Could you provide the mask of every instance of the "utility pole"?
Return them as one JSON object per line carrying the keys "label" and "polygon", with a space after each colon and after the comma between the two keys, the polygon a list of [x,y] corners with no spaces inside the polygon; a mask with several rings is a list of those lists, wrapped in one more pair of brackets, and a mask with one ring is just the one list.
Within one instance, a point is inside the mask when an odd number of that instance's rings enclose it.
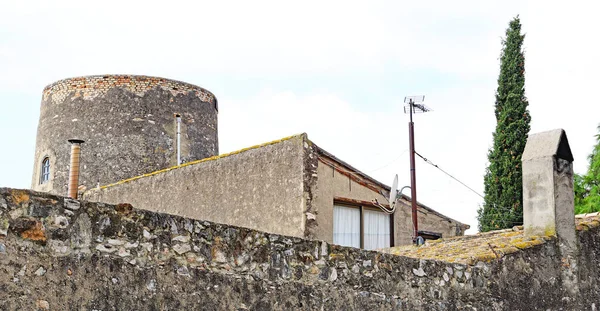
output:
{"label": "utility pole", "polygon": [[404,109],[405,113],[407,113],[407,107],[410,118],[409,127],[409,141],[410,163],[411,185],[411,203],[412,211],[413,233],[413,242],[417,243],[418,231],[417,202],[416,173],[415,154],[414,131],[413,113],[422,113],[430,111],[430,109],[424,105],[419,103],[424,101],[424,96],[407,96],[404,101],[406,105]]}

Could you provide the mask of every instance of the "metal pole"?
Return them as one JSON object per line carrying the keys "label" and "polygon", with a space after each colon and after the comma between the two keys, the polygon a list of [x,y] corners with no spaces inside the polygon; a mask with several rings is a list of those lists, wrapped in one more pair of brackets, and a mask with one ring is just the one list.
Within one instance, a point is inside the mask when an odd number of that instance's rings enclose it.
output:
{"label": "metal pole", "polygon": [[413,240],[415,243],[418,236],[417,202],[416,179],[415,151],[414,134],[414,124],[412,118],[414,103],[412,99],[409,102],[410,115],[409,130],[409,138],[410,160],[411,186],[411,201],[412,211],[413,233]]}
{"label": "metal pole", "polygon": [[181,117],[180,115],[176,115],[177,123],[177,165],[181,165]]}
{"label": "metal pole", "polygon": [[80,146],[85,141],[76,139],[72,139],[68,141],[72,144],[71,145],[70,168],[68,186],[68,197],[75,199],[77,199],[78,195],[79,178],[80,160],[80,155],[81,151]]}

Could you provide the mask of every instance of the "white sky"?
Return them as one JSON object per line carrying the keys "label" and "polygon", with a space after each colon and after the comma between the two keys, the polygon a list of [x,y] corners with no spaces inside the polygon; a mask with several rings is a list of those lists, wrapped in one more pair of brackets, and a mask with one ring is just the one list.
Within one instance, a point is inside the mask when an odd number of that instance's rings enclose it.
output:
{"label": "white sky", "polygon": [[[409,184],[407,118],[402,111],[402,102],[405,95],[426,95],[426,104],[436,111],[415,117],[417,151],[479,192],[483,193],[483,177],[495,122],[493,113],[502,37],[511,18],[519,13],[526,36],[526,89],[532,117],[532,133],[561,127],[566,130],[575,158],[575,172],[585,173],[600,116],[595,87],[600,84],[600,56],[598,6],[594,1],[360,1],[188,1],[24,1],[2,0],[0,4],[0,130],[3,139],[0,149],[0,186],[29,188],[41,94],[44,86],[58,79],[80,75],[125,73],[159,76],[185,81],[207,88],[219,98],[219,132],[221,153],[306,131],[315,143],[361,170],[386,183],[391,183],[394,174],[399,173],[401,186]],[[475,216],[482,199],[424,162],[417,160],[418,197],[420,201],[453,218],[477,227]]]}

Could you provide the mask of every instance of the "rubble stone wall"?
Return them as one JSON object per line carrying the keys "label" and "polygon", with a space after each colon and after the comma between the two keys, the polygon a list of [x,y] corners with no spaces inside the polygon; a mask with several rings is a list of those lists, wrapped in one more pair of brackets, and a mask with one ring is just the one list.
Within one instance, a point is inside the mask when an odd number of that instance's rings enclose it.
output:
{"label": "rubble stone wall", "polygon": [[471,265],[414,259],[376,252],[330,245],[326,242],[265,233],[259,231],[136,209],[128,204],[111,205],[74,200],[39,192],[0,188],[0,310],[180,310],[186,308],[198,310],[561,310],[595,310],[600,298],[598,261],[600,253],[600,237],[596,228],[579,232],[582,254],[579,263],[580,280],[585,280],[577,294],[569,294],[561,284],[561,271],[568,268],[563,265],[557,244],[551,241],[528,250],[505,256],[501,261],[481,262]]}

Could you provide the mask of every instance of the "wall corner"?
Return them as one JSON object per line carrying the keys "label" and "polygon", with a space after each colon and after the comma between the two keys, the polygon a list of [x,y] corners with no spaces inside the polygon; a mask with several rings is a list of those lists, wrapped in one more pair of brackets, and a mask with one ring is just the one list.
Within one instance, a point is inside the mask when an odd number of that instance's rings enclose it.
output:
{"label": "wall corner", "polygon": [[304,236],[308,239],[315,239],[318,225],[318,212],[317,207],[313,203],[316,193],[318,173],[317,174],[318,162],[318,157],[317,146],[309,140],[307,134],[301,134],[302,140],[303,180],[304,223]]}

